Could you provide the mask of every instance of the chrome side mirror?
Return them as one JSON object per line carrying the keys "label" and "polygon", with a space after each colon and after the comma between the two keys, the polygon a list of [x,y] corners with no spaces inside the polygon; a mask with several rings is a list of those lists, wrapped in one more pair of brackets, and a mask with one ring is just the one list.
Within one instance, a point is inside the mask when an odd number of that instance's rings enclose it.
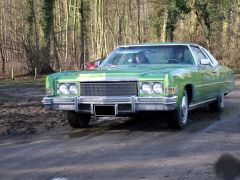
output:
{"label": "chrome side mirror", "polygon": [[97,60],[95,63],[96,67],[99,67],[104,60],[106,58],[104,58]]}
{"label": "chrome side mirror", "polygon": [[200,59],[200,64],[203,65],[210,65],[210,60],[206,58],[207,59]]}
{"label": "chrome side mirror", "polygon": [[101,63],[101,61],[97,61],[96,64],[97,67],[99,67]]}

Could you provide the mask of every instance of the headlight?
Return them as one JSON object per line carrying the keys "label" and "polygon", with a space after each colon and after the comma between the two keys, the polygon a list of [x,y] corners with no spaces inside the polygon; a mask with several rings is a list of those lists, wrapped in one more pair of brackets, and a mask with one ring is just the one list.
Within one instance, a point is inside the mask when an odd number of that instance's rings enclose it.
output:
{"label": "headlight", "polygon": [[58,87],[58,93],[64,95],[77,95],[79,90],[78,85],[77,83],[61,83],[63,84],[59,84]]}
{"label": "headlight", "polygon": [[70,94],[77,95],[78,93],[78,89],[76,85],[77,84],[72,84],[69,86],[69,90]]}
{"label": "headlight", "polygon": [[158,82],[159,83],[154,83],[152,88],[154,93],[159,93],[159,94],[163,93],[163,90],[162,83]]}
{"label": "headlight", "polygon": [[62,94],[67,94],[65,95],[69,94],[68,85],[66,84],[61,84],[59,87],[59,92]]}
{"label": "headlight", "polygon": [[152,85],[149,83],[143,83],[141,87],[142,92],[147,94],[151,94],[152,92]]}
{"label": "headlight", "polygon": [[163,92],[163,83],[161,82],[142,82],[141,85],[141,93],[146,94],[162,94]]}

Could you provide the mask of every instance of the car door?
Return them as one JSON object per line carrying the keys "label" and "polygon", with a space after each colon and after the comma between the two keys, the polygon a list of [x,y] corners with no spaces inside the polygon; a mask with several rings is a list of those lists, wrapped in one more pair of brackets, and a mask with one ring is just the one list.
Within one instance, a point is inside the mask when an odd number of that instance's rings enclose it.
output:
{"label": "car door", "polygon": [[214,57],[209,51],[202,47],[201,46],[202,51],[207,55],[210,60],[210,64],[211,64],[213,71],[212,69],[213,80],[212,85],[214,89],[213,95],[216,96],[221,92],[221,88],[222,82],[221,84],[224,74],[222,72],[222,67]]}
{"label": "car door", "polygon": [[197,80],[195,83],[194,81],[196,101],[201,101],[213,98],[215,95],[216,87],[215,85],[216,77],[213,66],[211,64],[207,65],[201,65],[200,61],[202,60],[200,59],[209,59],[209,61],[210,61],[209,57],[203,52],[199,46],[190,46],[194,56],[197,61],[198,69],[197,76]]}
{"label": "car door", "polygon": [[230,86],[232,85],[225,82],[228,81],[228,78],[226,74],[225,73],[224,67],[219,64],[218,62],[211,53],[207,50],[203,48],[202,48],[203,50],[209,58],[211,60],[212,68],[213,66],[213,71],[215,79],[215,96],[220,95],[218,94],[222,92],[227,89],[229,88],[226,86],[230,85]]}

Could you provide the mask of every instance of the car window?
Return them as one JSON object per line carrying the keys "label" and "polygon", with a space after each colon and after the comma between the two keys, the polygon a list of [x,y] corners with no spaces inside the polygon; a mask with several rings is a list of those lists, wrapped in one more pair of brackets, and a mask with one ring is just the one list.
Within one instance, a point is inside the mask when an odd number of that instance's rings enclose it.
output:
{"label": "car window", "polygon": [[201,49],[207,54],[207,55],[211,61],[213,66],[216,66],[220,64],[218,62],[213,55],[207,50],[204,48]]}
{"label": "car window", "polygon": [[184,64],[195,65],[195,62],[191,52],[188,46],[186,45],[162,45],[158,46],[138,46],[120,47],[114,50],[101,65],[101,66],[122,65],[128,65],[135,64],[133,65],[143,64],[147,64],[145,65],[152,64]]}
{"label": "car window", "polygon": [[194,55],[196,58],[198,62],[198,64],[200,64],[200,60],[203,59],[207,59],[205,58],[209,59],[208,58],[199,48],[199,47],[194,46],[190,46],[192,50]]}

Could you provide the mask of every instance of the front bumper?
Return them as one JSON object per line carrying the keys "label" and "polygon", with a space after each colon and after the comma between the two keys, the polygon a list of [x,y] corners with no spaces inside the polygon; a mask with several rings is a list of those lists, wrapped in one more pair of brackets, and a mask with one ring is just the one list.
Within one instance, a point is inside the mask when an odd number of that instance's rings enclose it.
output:
{"label": "front bumper", "polygon": [[115,111],[114,115],[118,115],[130,113],[135,113],[141,111],[160,111],[175,110],[177,101],[177,96],[171,97],[138,97],[134,96],[128,97],[95,97],[91,96],[91,97],[86,96],[82,97],[65,97],[65,98],[46,96],[42,101],[46,108],[57,110],[76,111],[76,112],[91,113],[92,115],[96,115],[95,108],[97,106],[114,106]]}

